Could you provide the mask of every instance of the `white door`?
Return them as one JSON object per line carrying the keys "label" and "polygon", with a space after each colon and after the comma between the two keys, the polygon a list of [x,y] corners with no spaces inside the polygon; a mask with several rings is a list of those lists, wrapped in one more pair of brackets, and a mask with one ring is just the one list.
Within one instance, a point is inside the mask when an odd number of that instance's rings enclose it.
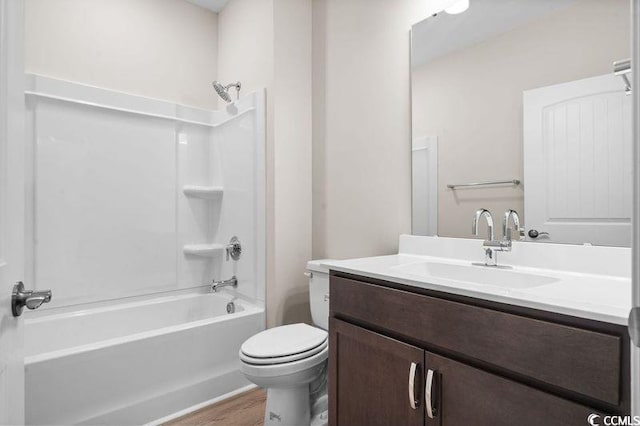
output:
{"label": "white door", "polygon": [[437,235],[438,206],[437,179],[438,162],[437,151],[437,137],[424,137],[414,139],[412,146],[412,234],[431,236]]}
{"label": "white door", "polygon": [[22,321],[11,314],[11,294],[15,282],[22,279],[24,271],[24,179],[23,172],[24,162],[23,125],[24,109],[22,48],[23,6],[22,0],[0,0],[0,424],[6,425],[24,424],[24,378]]}
{"label": "white door", "polygon": [[527,239],[552,242],[620,246],[631,246],[632,178],[633,173],[632,154],[632,100],[625,93],[625,86],[620,78],[611,74],[532,90],[524,92],[524,156],[525,222]]}

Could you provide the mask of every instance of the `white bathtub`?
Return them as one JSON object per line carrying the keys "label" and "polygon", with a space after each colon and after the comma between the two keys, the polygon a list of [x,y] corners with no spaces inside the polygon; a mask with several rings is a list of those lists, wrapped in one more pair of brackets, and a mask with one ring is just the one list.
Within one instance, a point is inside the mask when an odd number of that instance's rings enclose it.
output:
{"label": "white bathtub", "polygon": [[121,425],[149,423],[239,389],[249,384],[239,371],[238,350],[244,340],[264,328],[264,309],[239,299],[234,299],[235,313],[227,313],[227,303],[233,300],[231,294],[224,293],[195,293],[164,297],[79,311],[45,315],[25,320],[26,421],[28,425],[57,424],[98,424]]}

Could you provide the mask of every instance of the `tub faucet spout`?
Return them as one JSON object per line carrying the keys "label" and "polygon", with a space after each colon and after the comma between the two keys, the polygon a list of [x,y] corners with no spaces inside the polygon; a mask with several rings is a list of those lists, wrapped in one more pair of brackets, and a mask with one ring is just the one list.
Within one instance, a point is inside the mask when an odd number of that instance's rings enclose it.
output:
{"label": "tub faucet spout", "polygon": [[234,275],[229,279],[225,280],[217,281],[214,280],[211,286],[211,290],[212,292],[216,292],[221,288],[226,287],[230,287],[237,288],[238,284],[238,282],[236,276]]}

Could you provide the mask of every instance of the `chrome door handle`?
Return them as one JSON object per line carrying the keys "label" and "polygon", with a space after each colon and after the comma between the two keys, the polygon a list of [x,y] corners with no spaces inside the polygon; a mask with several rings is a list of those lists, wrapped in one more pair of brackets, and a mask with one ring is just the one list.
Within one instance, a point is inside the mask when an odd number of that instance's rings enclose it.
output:
{"label": "chrome door handle", "polygon": [[434,406],[433,399],[435,393],[433,388],[435,379],[435,371],[430,369],[429,369],[427,373],[426,383],[425,388],[425,400],[427,415],[430,419],[434,419],[437,414],[436,406]]}
{"label": "chrome door handle", "polygon": [[20,316],[25,306],[29,309],[32,310],[39,308],[42,304],[51,302],[52,294],[51,290],[37,291],[25,290],[23,282],[18,282],[13,289],[11,301],[12,313],[14,317]]}
{"label": "chrome door handle", "polygon": [[411,362],[410,370],[409,373],[408,390],[410,407],[415,410],[417,408],[419,401],[415,397],[415,379],[418,365],[414,362]]}
{"label": "chrome door handle", "polygon": [[536,229],[532,229],[528,231],[528,236],[533,239],[537,238],[542,235],[547,235],[547,236],[551,235],[547,232],[542,232],[536,230]]}

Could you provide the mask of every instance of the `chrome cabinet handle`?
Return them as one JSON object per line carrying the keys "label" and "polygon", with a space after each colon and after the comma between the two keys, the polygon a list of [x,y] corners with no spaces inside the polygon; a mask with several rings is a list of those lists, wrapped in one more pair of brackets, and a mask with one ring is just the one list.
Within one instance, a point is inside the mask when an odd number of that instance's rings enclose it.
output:
{"label": "chrome cabinet handle", "polygon": [[408,390],[410,407],[415,410],[417,408],[419,401],[415,397],[415,380],[417,368],[418,367],[415,362],[411,362],[409,374]]}
{"label": "chrome cabinet handle", "polygon": [[437,415],[437,411],[435,407],[433,402],[433,398],[435,394],[433,388],[434,383],[435,379],[435,371],[430,369],[429,369],[427,373],[426,383],[425,388],[425,400],[427,415],[430,419],[435,419],[433,417]]}
{"label": "chrome cabinet handle", "polygon": [[39,308],[44,303],[50,303],[52,296],[51,290],[37,291],[25,290],[23,282],[17,282],[13,289],[11,303],[12,313],[14,317],[19,317],[22,313],[24,307],[26,306],[28,309],[33,310]]}

